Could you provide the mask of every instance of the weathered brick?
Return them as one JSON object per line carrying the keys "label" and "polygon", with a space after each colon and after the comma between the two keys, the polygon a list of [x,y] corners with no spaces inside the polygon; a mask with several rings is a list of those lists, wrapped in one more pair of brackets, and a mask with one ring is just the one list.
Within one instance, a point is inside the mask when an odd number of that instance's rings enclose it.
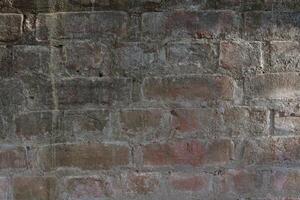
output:
{"label": "weathered brick", "polygon": [[0,46],[0,77],[5,78],[12,76],[12,71],[11,66],[12,62],[11,49],[5,46]]}
{"label": "weathered brick", "polygon": [[95,199],[111,197],[112,196],[114,191],[113,190],[111,181],[109,178],[95,177],[97,176],[86,177],[79,176],[75,177],[67,177],[64,181],[64,182],[66,189],[66,195],[65,193],[66,198],[74,200],[91,199]]}
{"label": "weathered brick", "polygon": [[265,12],[259,11],[255,12],[246,12],[244,20],[244,35],[247,39],[260,40],[294,39],[298,39],[300,31],[299,28],[300,25],[298,20],[300,12],[279,12],[267,11]]}
{"label": "weathered brick", "polygon": [[11,41],[19,40],[22,34],[22,28],[23,16],[20,14],[0,14],[0,28],[1,26],[0,33],[0,41],[8,42]]}
{"label": "weathered brick", "polygon": [[59,108],[66,108],[90,106],[110,106],[120,104],[128,104],[131,100],[131,94],[132,84],[131,79],[125,78],[97,78],[93,79],[81,78],[74,78],[70,79],[65,79],[57,80],[56,84],[57,96],[57,102]]}
{"label": "weathered brick", "polygon": [[224,108],[214,109],[208,108],[194,109],[175,109],[171,110],[170,114],[172,115],[171,124],[172,129],[176,131],[180,136],[188,135],[192,134],[198,137],[208,137],[210,138],[222,136],[229,136],[234,137],[244,135],[250,136],[263,135],[267,134],[269,123],[269,112],[264,109],[256,109],[245,107],[226,107]]}
{"label": "weathered brick", "polygon": [[54,4],[55,0],[12,0],[12,6],[15,8],[22,10],[22,11],[33,12],[47,11],[54,6]]}
{"label": "weathered brick", "polygon": [[9,114],[15,113],[22,109],[22,107],[25,103],[26,102],[26,98],[24,96],[24,86],[23,86],[21,81],[20,80],[12,79],[2,79],[0,82],[1,82],[0,93],[0,110],[5,113],[7,114],[11,113]]}
{"label": "weathered brick", "polygon": [[182,192],[198,192],[202,191],[207,192],[211,189],[209,189],[210,180],[210,176],[206,174],[198,174],[200,175],[185,173],[172,173],[168,179],[169,184],[171,188]]}
{"label": "weathered brick", "polygon": [[184,42],[180,43],[176,42],[168,44],[167,54],[168,62],[172,67],[171,73],[175,73],[179,74],[184,73],[212,73],[216,71],[218,63],[218,49],[217,45],[213,43],[201,42],[196,42],[188,43]]}
{"label": "weathered brick", "polygon": [[275,99],[279,100],[290,99],[294,99],[298,98],[299,94],[298,88],[300,83],[300,79],[298,74],[294,73],[272,73],[274,74],[269,74],[259,75],[252,77],[251,77],[246,81],[245,86],[245,94],[248,98],[255,99]]}
{"label": "weathered brick", "polygon": [[[153,44],[132,42],[130,43],[122,43],[116,48],[115,57],[116,67],[115,65],[113,73],[121,74],[121,75],[125,74],[127,76],[136,76],[138,77],[142,75],[151,74],[159,74],[169,72],[168,68],[166,68],[166,49],[156,44]],[[151,70],[149,70],[149,66],[151,66]]]}
{"label": "weathered brick", "polygon": [[274,191],[282,193],[291,194],[295,194],[299,193],[299,189],[298,184],[300,180],[300,175],[298,170],[292,169],[288,169],[286,170],[280,170],[282,171],[277,170],[272,173],[271,178],[271,183],[270,188]]}
{"label": "weathered brick", "polygon": [[232,146],[231,142],[226,140],[214,141],[207,143],[194,140],[190,141],[181,141],[172,143],[158,144],[151,144],[144,146],[143,151],[143,158],[145,166],[153,166],[176,165],[184,165],[199,166],[207,164],[224,164],[228,163],[232,155]]}
{"label": "weathered brick", "polygon": [[17,169],[26,168],[27,164],[26,155],[26,149],[22,147],[18,146],[6,145],[2,145],[0,148],[0,169],[9,169],[7,168]]}
{"label": "weathered brick", "polygon": [[234,81],[230,78],[226,76],[202,75],[192,75],[188,76],[173,76],[163,77],[145,78],[143,86],[143,94],[146,99],[162,100],[171,101],[181,101],[186,100],[196,101],[203,100],[201,101],[224,100],[233,100],[235,91],[235,85]]}
{"label": "weathered brick", "polygon": [[12,68],[14,75],[16,75],[20,73],[41,73],[47,75],[49,75],[50,71],[49,67],[50,63],[50,51],[49,47],[45,46],[33,46],[23,45],[13,46],[13,61]]}
{"label": "weathered brick", "polygon": [[129,110],[122,110],[120,113],[120,119],[121,127],[122,131],[129,133],[137,133],[141,134],[147,132],[153,132],[158,131],[158,130],[162,125],[163,121],[163,112],[159,109],[131,109]]}
{"label": "weathered brick", "polygon": [[99,42],[87,41],[73,41],[69,42],[62,46],[62,48],[56,51],[58,60],[60,60],[58,72],[67,77],[72,76],[100,77],[109,75],[112,62],[112,56],[110,51],[107,46]]}
{"label": "weathered brick", "polygon": [[124,146],[107,144],[98,144],[94,143],[92,144],[60,144],[49,146],[44,147],[39,150],[39,158],[41,167],[46,171],[53,170],[60,167],[64,167],[79,168],[85,170],[89,170],[110,169],[114,167],[121,166],[125,166],[129,164],[129,156],[130,156],[128,147]]}
{"label": "weathered brick", "polygon": [[238,23],[239,19],[235,12],[231,11],[209,11],[197,12],[179,11],[167,13],[156,12],[144,13],[142,16],[142,30],[144,39],[162,39],[166,37],[179,38],[216,38],[223,37],[226,35],[230,35],[237,34],[239,27]]}
{"label": "weathered brick", "polygon": [[284,72],[295,71],[299,71],[300,66],[299,65],[300,58],[299,56],[300,50],[300,46],[298,42],[296,41],[272,41],[270,44],[271,48],[270,53],[271,61],[271,65],[269,69],[268,67],[268,71],[275,72]]}
{"label": "weathered brick", "polygon": [[15,120],[16,126],[16,135],[19,137],[27,139],[34,137],[46,135],[50,136],[52,132],[52,113],[50,112],[33,112],[29,113],[25,113],[17,116]]}
{"label": "weathered brick", "polygon": [[8,199],[9,195],[9,182],[8,178],[4,177],[0,177],[0,199],[4,200]]}
{"label": "weathered brick", "polygon": [[102,6],[100,7],[105,6],[109,6],[110,4],[110,0],[66,0],[68,3],[76,5],[79,5],[91,7],[93,6],[95,7]]}
{"label": "weathered brick", "polygon": [[56,199],[56,178],[52,177],[31,177],[29,176],[25,177],[17,176],[19,177],[14,177],[13,182],[13,189],[14,195],[13,195],[15,200],[30,200],[35,199],[48,200],[52,200]]}
{"label": "weathered brick", "polygon": [[51,81],[50,77],[46,76],[42,74],[25,74],[20,76],[20,78],[22,81],[22,86],[26,92],[26,94],[24,91],[24,95],[26,98],[26,107],[30,110],[39,110],[43,109],[45,110],[54,108],[54,102],[52,81]]}
{"label": "weathered brick", "polygon": [[293,163],[298,162],[300,158],[298,153],[300,145],[299,144],[299,138],[289,137],[291,138],[276,138],[264,139],[250,140],[246,141],[243,145],[243,154],[242,159],[245,164],[272,164],[289,163]]}
{"label": "weathered brick", "polygon": [[56,39],[78,39],[95,38],[120,37],[122,38],[127,36],[127,29],[128,17],[125,12],[103,11],[93,12],[74,12],[50,14],[39,14],[37,18],[37,40],[45,40],[53,38]]}
{"label": "weathered brick", "polygon": [[105,128],[108,128],[109,124],[109,120],[110,114],[108,110],[94,110],[78,111],[68,110],[70,111],[65,111],[60,114],[61,131],[65,133],[78,134],[82,136],[83,135],[89,133],[94,135],[95,134],[103,133],[104,130],[105,132]]}
{"label": "weathered brick", "polygon": [[248,73],[253,71],[255,72],[262,69],[262,46],[260,42],[233,41],[221,41],[220,46],[220,58],[219,63],[222,68],[231,73],[234,77],[239,78],[244,77]]}
{"label": "weathered brick", "polygon": [[263,188],[263,176],[262,172],[252,170],[252,171],[240,169],[232,169],[234,170],[229,170],[228,175],[233,183],[233,187],[232,190],[241,194],[248,194],[259,193]]}
{"label": "weathered brick", "polygon": [[299,125],[300,119],[298,115],[294,114],[290,114],[283,112],[277,112],[274,117],[274,128],[275,128],[274,132],[275,134],[284,135],[295,134],[299,134],[300,127]]}
{"label": "weathered brick", "polygon": [[127,194],[140,195],[145,195],[153,193],[159,189],[161,185],[160,181],[161,177],[161,175],[157,173],[153,172],[147,172],[149,173],[144,172],[146,173],[130,173],[122,174],[123,183],[124,187],[123,189]]}
{"label": "weathered brick", "polygon": [[169,112],[172,116],[171,126],[174,131],[175,129],[177,133],[184,134],[194,133],[201,136],[208,136],[211,134],[216,135],[221,132],[223,131],[222,128],[222,117],[221,113],[217,110],[213,109],[208,109],[205,108],[201,109],[174,109]]}
{"label": "weathered brick", "polygon": [[229,108],[225,109],[223,113],[224,117],[223,117],[225,129],[232,136],[248,135],[249,136],[260,136],[268,134],[269,127],[270,123],[269,119],[270,117],[270,113],[265,109],[252,108],[244,107],[231,107],[233,108]]}

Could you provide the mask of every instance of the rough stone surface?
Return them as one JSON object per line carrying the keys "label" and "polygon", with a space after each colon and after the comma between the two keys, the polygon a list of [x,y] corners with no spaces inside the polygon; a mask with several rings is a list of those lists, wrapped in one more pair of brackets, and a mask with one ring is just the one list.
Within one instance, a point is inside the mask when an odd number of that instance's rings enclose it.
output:
{"label": "rough stone surface", "polygon": [[205,200],[300,200],[300,195],[300,75],[300,0],[0,0],[0,200]]}

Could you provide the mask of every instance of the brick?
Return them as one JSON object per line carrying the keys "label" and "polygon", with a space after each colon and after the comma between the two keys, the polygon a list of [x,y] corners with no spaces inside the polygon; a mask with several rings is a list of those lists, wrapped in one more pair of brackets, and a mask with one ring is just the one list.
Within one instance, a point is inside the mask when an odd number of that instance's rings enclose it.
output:
{"label": "brick", "polygon": [[199,42],[195,42],[189,43],[183,42],[181,43],[175,42],[169,44],[167,54],[168,62],[172,67],[171,74],[173,69],[174,71],[180,74],[183,73],[212,73],[216,71],[218,64],[218,49],[217,45],[213,43]]}
{"label": "brick", "polygon": [[34,46],[22,45],[18,45],[13,47],[13,63],[12,67],[14,75],[16,75],[20,73],[39,73],[44,74],[49,76],[50,74],[50,50],[48,47],[44,46]]}
{"label": "brick", "polygon": [[4,78],[11,77],[13,73],[12,72],[11,66],[12,62],[11,49],[5,46],[0,46],[0,77]]}
{"label": "brick", "polygon": [[[168,72],[171,70],[166,69],[166,49],[156,44],[148,43],[144,43],[133,42],[129,43],[123,43],[117,46],[115,53],[115,61],[116,63],[114,69],[114,73],[123,74],[127,76],[138,76],[149,74],[159,74]],[[151,66],[151,70],[149,70],[149,66]]]}
{"label": "brick", "polygon": [[224,107],[226,108],[214,109],[209,108],[193,109],[172,109],[170,112],[171,116],[172,114],[171,123],[172,130],[182,136],[188,135],[186,136],[194,135],[198,137],[206,137],[210,138],[222,136],[229,136],[233,137],[245,135],[249,136],[264,135],[267,133],[269,124],[269,111],[262,109],[256,109],[245,107]]}
{"label": "brick", "polygon": [[299,0],[287,0],[283,2],[275,0],[254,1],[248,1],[244,0],[242,3],[243,5],[243,9],[246,10],[259,10],[278,11],[290,11],[295,10],[296,12],[299,8]]}
{"label": "brick", "polygon": [[98,77],[107,76],[110,74],[110,70],[112,63],[112,56],[110,51],[107,46],[99,42],[85,41],[71,41],[62,46],[62,48],[58,51],[58,60],[61,59],[61,65],[59,70],[58,68],[58,72],[62,73],[62,75],[67,77],[71,76]]}
{"label": "brick", "polygon": [[58,108],[66,108],[90,106],[108,106],[122,104],[128,104],[131,100],[131,92],[132,86],[131,79],[125,78],[101,78],[96,79],[76,78],[70,79],[61,79],[56,82],[57,98]]}
{"label": "brick", "polygon": [[299,121],[300,119],[298,115],[294,114],[290,114],[283,112],[277,112],[274,117],[274,125],[275,131],[274,129],[275,134],[284,135],[294,134],[298,134],[300,129],[299,125]]}
{"label": "brick", "polygon": [[226,164],[230,160],[232,148],[232,144],[228,141],[225,140],[215,141],[206,144],[203,142],[201,142],[194,140],[190,141],[181,141],[172,143],[158,144],[151,144],[144,146],[143,151],[143,158],[145,166],[153,166],[176,165],[182,165],[199,166],[207,164]]}
{"label": "brick", "polygon": [[238,26],[239,17],[232,11],[207,11],[203,12],[181,11],[175,11],[177,12],[163,13],[158,12],[148,13],[144,13],[142,16],[142,32],[145,39],[163,39],[164,37],[181,38],[216,38],[223,37],[226,35],[232,35],[238,33],[239,25]]}
{"label": "brick", "polygon": [[0,90],[0,110],[5,113],[15,113],[20,110],[25,103],[26,99],[24,93],[24,86],[23,86],[21,81],[20,80],[12,79],[4,79],[0,80],[1,85]]}
{"label": "brick", "polygon": [[239,78],[243,77],[248,73],[252,71],[258,71],[262,69],[262,46],[260,42],[233,41],[221,41],[220,46],[220,58],[219,63],[222,68],[231,73],[234,77]]}
{"label": "brick", "polygon": [[114,145],[110,145],[92,143],[90,144],[59,144],[52,146],[47,146],[39,150],[39,158],[41,167],[46,171],[54,170],[60,167],[79,168],[83,170],[89,170],[110,169],[114,167],[125,166],[129,164],[129,156],[130,156],[128,147],[124,146]]}
{"label": "brick", "polygon": [[245,38],[255,40],[270,40],[291,39],[295,39],[299,38],[299,20],[297,20],[299,17],[299,12],[278,12],[268,11],[264,12],[258,11],[256,12],[246,12],[244,20],[244,34]]}
{"label": "brick", "polygon": [[268,134],[269,127],[270,123],[269,119],[270,117],[270,113],[265,109],[252,108],[244,107],[231,107],[233,108],[228,108],[224,110],[223,115],[224,124],[226,132],[227,132],[232,136],[239,136],[243,135],[254,136],[260,136]]}
{"label": "brick", "polygon": [[171,126],[174,131],[175,129],[177,133],[184,134],[194,133],[198,135],[205,136],[209,136],[210,134],[214,134],[214,135],[221,132],[222,130],[222,118],[221,114],[218,110],[212,109],[208,109],[205,108],[201,109],[174,109],[170,111],[170,112],[172,116]]}
{"label": "brick", "polygon": [[12,2],[12,6],[15,8],[22,10],[22,11],[33,12],[47,11],[51,9],[54,3],[54,0],[13,0]]}
{"label": "brick", "polygon": [[257,99],[275,99],[279,100],[290,99],[294,99],[298,98],[298,93],[299,93],[298,89],[300,82],[299,75],[295,73],[272,73],[274,74],[270,74],[260,75],[254,76],[248,79],[245,84],[245,94],[248,98]]}
{"label": "brick", "polygon": [[82,136],[86,134],[98,135],[103,134],[104,131],[105,133],[105,129],[109,128],[109,122],[110,114],[108,110],[95,110],[77,111],[70,110],[60,113],[59,119],[61,124],[61,131],[62,131],[66,134],[70,133],[71,135],[76,134],[80,136]]}
{"label": "brick", "polygon": [[207,191],[211,190],[209,188],[210,180],[210,176],[206,174],[202,174],[198,175],[185,173],[172,173],[168,179],[168,183],[172,189],[183,192],[192,192]]}
{"label": "brick", "polygon": [[29,113],[25,113],[20,115],[16,117],[15,121],[16,125],[16,134],[17,136],[22,138],[29,139],[33,137],[46,135],[50,136],[52,133],[52,113],[50,112],[33,112]]}
{"label": "brick", "polygon": [[22,34],[22,28],[23,16],[20,14],[0,14],[0,28],[1,26],[0,35],[0,41],[8,42],[11,41],[19,40]]}
{"label": "brick", "polygon": [[123,38],[127,36],[127,29],[128,17],[125,12],[103,11],[97,11],[93,12],[74,12],[51,14],[39,14],[37,18],[37,40],[46,40],[51,38],[58,39],[83,39],[99,37],[103,38],[112,37],[119,37]]}
{"label": "brick", "polygon": [[107,198],[112,196],[114,191],[113,190],[111,181],[109,178],[105,178],[93,176],[89,177],[83,177],[80,176],[76,177],[68,177],[64,180],[64,184],[66,189],[66,194],[67,198],[74,200],[88,199],[92,199]]}
{"label": "brick", "polygon": [[20,80],[22,80],[22,86],[26,92],[25,96],[26,98],[26,108],[33,111],[40,110],[48,110],[54,108],[54,100],[52,83],[51,78],[42,74],[26,74],[28,73],[20,75]]}
{"label": "brick", "polygon": [[14,199],[17,200],[30,200],[35,199],[48,200],[52,200],[56,199],[56,179],[53,177],[24,177],[18,176],[20,177],[14,177],[13,182]]}
{"label": "brick", "polygon": [[67,0],[68,3],[71,4],[84,6],[89,7],[93,7],[91,6],[97,7],[108,6],[110,5],[110,1],[108,0],[93,0],[95,1],[91,0]]}
{"label": "brick", "polygon": [[13,168],[17,169],[26,168],[27,164],[26,156],[26,152],[25,148],[18,146],[6,145],[2,145],[0,149],[0,169],[6,169]]}
{"label": "brick", "polygon": [[125,190],[125,193],[129,194],[138,195],[145,195],[153,193],[158,191],[161,186],[160,179],[161,179],[161,175],[157,173],[153,172],[142,172],[140,173],[127,173],[122,175],[123,182]]}
{"label": "brick", "polygon": [[299,65],[300,58],[299,56],[300,50],[300,46],[298,42],[296,41],[272,41],[270,44],[270,48],[271,48],[270,52],[271,60],[271,65],[269,71],[274,72],[284,72],[295,71],[299,71],[300,66]]}
{"label": "brick", "polygon": [[9,195],[9,182],[8,178],[4,177],[0,177],[0,199],[4,200],[8,199]]}
{"label": "brick", "polygon": [[258,193],[262,190],[264,177],[262,173],[258,171],[252,171],[236,169],[232,169],[234,170],[229,170],[228,175],[232,180],[233,184],[233,186],[232,190],[238,193],[243,194],[249,194]]}
{"label": "brick", "polygon": [[288,137],[290,138],[275,138],[255,140],[250,140],[246,141],[243,145],[243,154],[242,159],[243,163],[248,164],[261,164],[259,165],[268,164],[294,163],[299,161],[299,138]]}
{"label": "brick", "polygon": [[234,96],[235,89],[235,85],[234,81],[230,78],[226,76],[222,76],[204,75],[201,76],[197,75],[191,75],[189,76],[173,76],[163,77],[145,78],[143,86],[143,94],[146,99],[160,100],[173,101],[197,101],[202,101],[225,100],[233,100]]}
{"label": "brick", "polygon": [[162,111],[159,109],[151,109],[143,110],[139,109],[135,109],[133,110],[122,110],[120,113],[120,118],[121,128],[124,132],[141,133],[151,131],[151,129],[154,129],[152,132],[156,132],[154,131],[155,130],[161,126],[163,115]]}
{"label": "brick", "polygon": [[298,184],[300,179],[300,175],[298,170],[290,169],[286,169],[288,170],[284,170],[278,171],[280,170],[274,171],[271,175],[271,184],[270,186],[272,190],[277,192],[289,194],[296,194],[300,191],[299,190]]}

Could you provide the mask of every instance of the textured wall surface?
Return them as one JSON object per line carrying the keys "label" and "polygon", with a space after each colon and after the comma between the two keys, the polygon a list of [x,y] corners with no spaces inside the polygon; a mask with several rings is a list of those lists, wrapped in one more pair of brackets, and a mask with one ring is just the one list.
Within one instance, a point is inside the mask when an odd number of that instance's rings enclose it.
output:
{"label": "textured wall surface", "polygon": [[0,0],[0,200],[247,200],[295,200],[300,199],[300,9],[300,1],[295,0],[46,0]]}

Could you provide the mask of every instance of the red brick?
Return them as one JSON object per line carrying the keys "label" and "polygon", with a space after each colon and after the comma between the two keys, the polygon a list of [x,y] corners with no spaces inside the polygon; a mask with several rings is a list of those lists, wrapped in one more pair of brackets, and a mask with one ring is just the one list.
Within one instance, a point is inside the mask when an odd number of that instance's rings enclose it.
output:
{"label": "red brick", "polygon": [[182,141],[170,143],[160,144],[149,144],[143,147],[143,158],[145,166],[153,166],[176,165],[184,165],[199,166],[207,164],[224,164],[228,163],[232,155],[232,145],[230,141],[223,140],[217,141],[213,141],[209,143],[202,142],[194,140],[189,141]]}
{"label": "red brick", "polygon": [[85,170],[89,170],[110,169],[114,167],[121,166],[125,166],[129,164],[129,148],[125,146],[116,145],[108,144],[98,144],[94,143],[92,144],[59,144],[52,146],[47,146],[40,149],[39,153],[39,157],[40,163],[42,168],[47,171],[55,169],[60,167],[79,168]]}
{"label": "red brick", "polygon": [[226,107],[223,109],[202,108],[200,109],[175,109],[171,110],[172,119],[171,122],[172,129],[181,135],[186,134],[193,134],[200,137],[216,137],[221,135],[226,136],[254,135],[261,135],[266,133],[268,128],[268,123],[269,113],[265,110],[252,109],[247,107]]}
{"label": "red brick", "polygon": [[56,179],[53,177],[31,177],[27,176],[29,177],[14,177],[13,182],[14,199],[17,200],[30,200],[34,199],[49,200],[55,200],[56,198]]}
{"label": "red brick", "polygon": [[186,191],[194,192],[205,191],[209,191],[210,178],[209,175],[203,174],[198,175],[194,174],[180,173],[172,173],[168,180],[171,187],[172,188],[176,190],[185,192]]}
{"label": "red brick", "polygon": [[81,177],[77,176],[79,177],[68,177],[64,182],[66,189],[66,193],[67,197],[73,200],[90,199],[95,199],[111,197],[112,196],[114,191],[113,192],[112,184],[110,178],[106,177],[105,178],[93,176],[91,177]]}
{"label": "red brick", "polygon": [[2,146],[0,149],[0,169],[14,168],[18,169],[19,168],[26,168],[27,164],[26,153],[26,149],[22,147],[16,146],[6,146],[2,145]]}
{"label": "red brick", "polygon": [[161,176],[157,173],[151,173],[153,172],[148,173],[144,173],[140,172],[142,173],[129,173],[125,174],[122,176],[124,184],[125,192],[130,194],[139,195],[145,195],[150,194],[156,191],[160,188],[160,180]]}
{"label": "red brick", "polygon": [[252,194],[261,190],[262,190],[263,186],[263,175],[258,172],[254,171],[240,170],[236,169],[238,170],[230,170],[229,173],[229,177],[232,178],[233,184],[233,191],[235,191],[242,194]]}
{"label": "red brick", "polygon": [[275,99],[279,100],[290,99],[295,99],[299,97],[299,91],[300,79],[298,74],[294,73],[274,73],[272,74],[258,75],[250,78],[246,81],[245,86],[245,94],[248,98],[259,99]]}
{"label": "red brick", "polygon": [[5,42],[9,41],[13,41],[19,39],[21,39],[20,38],[22,34],[22,29],[23,15],[19,14],[0,14],[0,28],[1,26],[0,33],[0,41],[5,41]]}
{"label": "red brick", "polygon": [[235,88],[235,84],[233,80],[226,76],[214,76],[210,75],[202,76],[196,76],[193,75],[189,76],[172,76],[161,78],[145,78],[143,88],[144,97],[147,99],[164,100],[168,101],[199,100],[207,101],[214,100],[232,100],[234,97]]}
{"label": "red brick", "polygon": [[221,41],[220,46],[220,66],[231,73],[234,77],[238,78],[242,78],[248,72],[257,71],[262,69],[262,46],[260,42],[233,41]]}

